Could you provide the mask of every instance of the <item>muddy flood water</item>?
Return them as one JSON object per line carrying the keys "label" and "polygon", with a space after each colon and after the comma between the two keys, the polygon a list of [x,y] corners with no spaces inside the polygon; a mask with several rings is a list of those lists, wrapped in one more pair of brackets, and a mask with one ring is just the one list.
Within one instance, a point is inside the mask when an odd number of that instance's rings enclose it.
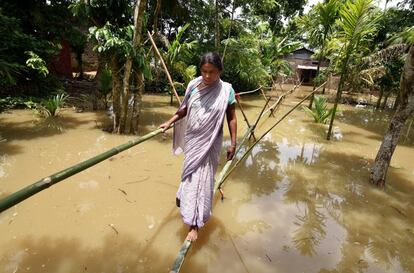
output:
{"label": "muddy flood water", "polygon": [[[369,168],[376,154],[390,118],[390,113],[375,113],[370,110],[341,105],[333,141],[325,141],[326,126],[314,123],[302,110],[296,110],[265,137],[231,175],[224,185],[225,198],[223,202],[216,198],[211,219],[202,231],[187,256],[181,272],[278,272],[282,273],[375,272],[414,272],[414,129],[408,135],[405,127],[391,164],[385,190],[378,189],[368,183]],[[164,136],[160,135],[69,178],[43,191],[0,214],[0,273],[37,272],[70,273],[91,272],[125,273],[130,272],[169,272],[187,232],[175,204],[175,195],[179,182],[183,158],[171,154],[171,131]],[[0,199],[5,196],[54,173],[130,140],[134,136],[118,136],[103,132],[100,128],[106,119],[105,113],[88,112],[78,113],[68,107],[60,114],[60,118],[52,122],[43,122],[30,110],[15,110],[0,114]],[[141,135],[151,131],[173,114],[177,106],[169,106],[169,96],[145,95]],[[256,132],[258,137],[302,97],[307,89],[303,89],[289,96],[277,112],[276,117],[264,118]],[[265,102],[261,96],[242,96],[242,104],[251,124]],[[238,137],[240,142],[247,127],[238,109]],[[224,149],[229,143],[228,130],[226,124]],[[225,164],[223,151],[221,167]]]}

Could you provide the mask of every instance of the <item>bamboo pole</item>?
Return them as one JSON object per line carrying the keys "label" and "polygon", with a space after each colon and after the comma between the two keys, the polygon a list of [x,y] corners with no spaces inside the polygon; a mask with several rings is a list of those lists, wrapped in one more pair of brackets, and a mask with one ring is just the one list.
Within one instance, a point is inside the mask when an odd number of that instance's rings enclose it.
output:
{"label": "bamboo pole", "polygon": [[[262,87],[261,88],[260,90],[266,102],[267,100],[268,102],[268,98],[270,102],[271,97],[269,95],[269,98],[267,97]],[[273,111],[271,111],[271,115],[274,116]]]}
{"label": "bamboo pole", "polygon": [[[245,142],[246,142],[249,136],[254,129],[257,125],[260,119],[263,115],[264,110],[267,105],[267,103],[263,108],[256,121],[254,125],[248,128],[242,140],[238,146],[234,155],[232,159],[226,162],[225,166],[224,166],[216,180],[214,189],[213,196],[223,183],[225,178],[227,178],[226,173],[229,171],[230,167],[236,159],[236,156]],[[178,273],[180,270],[186,256],[192,244],[192,241],[185,240],[180,249],[175,261],[174,262],[172,268],[169,273]]]}
{"label": "bamboo pole", "polygon": [[253,90],[249,91],[247,91],[238,93],[236,94],[240,96],[243,95],[253,93],[254,93],[260,90],[262,88],[260,87]]}
{"label": "bamboo pole", "polygon": [[163,132],[161,128],[154,131],[136,139],[123,144],[113,148],[105,152],[58,172],[50,176],[44,178],[0,200],[0,213],[9,208],[15,205],[37,193],[71,176],[95,165],[123,151],[128,149],[153,137]]}
{"label": "bamboo pole", "polygon": [[[266,102],[260,113],[257,118],[253,126],[251,135],[253,135],[256,129],[257,125],[259,122],[261,118],[264,114],[264,112],[266,108],[267,107],[269,102],[270,102],[271,98],[269,97]],[[256,139],[254,136],[254,141],[256,141]]]}
{"label": "bamboo pole", "polygon": [[[238,105],[240,109],[244,119],[249,129],[251,126],[245,113],[241,104],[237,98],[236,96],[237,105]],[[256,139],[254,135],[254,133],[252,133],[251,136],[252,136],[255,141]]]}
{"label": "bamboo pole", "polygon": [[[261,140],[275,127],[282,121],[292,112],[298,107],[307,99],[310,97],[323,86],[327,83],[326,82],[320,86],[316,89],[314,90],[306,96],[298,103],[287,112],[272,126],[263,134],[257,140],[257,141],[252,144],[249,148],[243,155],[232,167],[225,175],[222,179],[222,184],[234,170],[238,165],[248,154],[260,140]],[[221,186],[220,184],[219,187]]]}
{"label": "bamboo pole", "polygon": [[297,85],[295,85],[292,89],[287,91],[281,95],[275,103],[271,106],[265,112],[266,114],[269,110],[270,112],[269,116],[274,116],[273,114],[276,109],[284,99],[285,97],[295,91],[301,84]]}
{"label": "bamboo pole", "polygon": [[261,94],[262,94],[265,100],[266,102],[267,100],[268,99],[263,90],[261,86],[260,88]]}
{"label": "bamboo pole", "polygon": [[[178,95],[172,80],[171,76],[167,67],[156,45],[154,41],[150,32],[148,30],[147,32],[153,47],[158,57],[159,58],[164,69],[170,84],[172,88],[173,92],[176,97],[178,102],[181,104],[181,101]],[[171,101],[172,103],[172,100]]]}

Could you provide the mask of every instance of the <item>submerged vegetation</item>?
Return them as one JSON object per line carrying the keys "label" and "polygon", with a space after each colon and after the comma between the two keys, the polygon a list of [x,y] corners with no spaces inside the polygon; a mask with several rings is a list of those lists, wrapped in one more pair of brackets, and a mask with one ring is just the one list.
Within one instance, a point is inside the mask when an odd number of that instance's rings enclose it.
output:
{"label": "submerged vegetation", "polygon": [[314,121],[317,123],[325,123],[332,113],[333,109],[327,109],[327,101],[325,97],[321,96],[315,96],[314,99],[314,107],[315,108],[311,109],[306,106],[303,106],[303,110],[310,116],[313,117]]}
{"label": "submerged vegetation", "polygon": [[56,116],[61,108],[63,108],[65,103],[68,98],[67,94],[62,93],[54,96],[50,98],[42,100],[36,107],[36,109],[41,116],[46,117],[51,117]]}

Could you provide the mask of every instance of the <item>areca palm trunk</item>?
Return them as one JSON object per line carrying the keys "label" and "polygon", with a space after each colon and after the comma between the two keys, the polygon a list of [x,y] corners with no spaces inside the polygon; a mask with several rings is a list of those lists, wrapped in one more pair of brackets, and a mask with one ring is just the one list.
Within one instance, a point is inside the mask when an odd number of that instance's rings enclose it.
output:
{"label": "areca palm trunk", "polygon": [[341,97],[343,86],[345,82],[345,78],[347,74],[347,70],[349,55],[349,51],[347,51],[347,53],[341,69],[340,81],[338,85],[338,88],[334,105],[332,112],[332,114],[328,131],[327,136],[327,140],[331,140],[330,139],[332,132],[333,124],[335,117],[337,109],[337,106],[341,98]]}
{"label": "areca palm trunk", "polygon": [[[320,55],[318,59],[318,63],[316,72],[315,77],[314,79],[319,75],[320,69],[320,64],[322,60],[323,56],[324,49],[325,47],[326,39],[328,32],[328,30],[327,29],[324,33],[323,38],[323,44],[321,50]],[[314,94],[313,93],[310,99],[309,105],[309,109],[312,109],[312,106],[314,98]],[[315,80],[313,83],[313,90],[311,91],[314,91],[316,87],[316,85]]]}
{"label": "areca palm trunk", "polygon": [[325,94],[326,86],[330,86],[331,80],[332,75],[330,74],[328,74],[327,82],[328,83],[324,85],[322,90],[322,94]]}
{"label": "areca palm trunk", "polygon": [[[320,64],[322,57],[319,57],[318,62],[316,73],[315,77],[317,77],[319,74],[320,68]],[[309,105],[309,109],[312,109],[313,102],[314,98],[314,94],[313,93],[310,99]],[[311,91],[314,91],[316,87],[316,83],[314,81],[313,84],[313,90]]]}
{"label": "areca palm trunk", "polygon": [[411,45],[401,77],[401,87],[399,103],[398,107],[390,123],[388,130],[384,136],[383,141],[380,147],[370,174],[370,182],[378,186],[384,186],[387,172],[393,153],[396,147],[403,127],[406,121],[414,112],[414,45]]}

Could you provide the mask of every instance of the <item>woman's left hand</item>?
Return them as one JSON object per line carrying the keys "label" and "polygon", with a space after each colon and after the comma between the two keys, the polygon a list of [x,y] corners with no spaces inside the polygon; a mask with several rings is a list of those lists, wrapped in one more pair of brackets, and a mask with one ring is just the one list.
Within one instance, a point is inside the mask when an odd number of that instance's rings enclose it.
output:
{"label": "woman's left hand", "polygon": [[228,161],[232,159],[234,156],[236,148],[235,146],[229,146],[227,149],[227,159]]}

